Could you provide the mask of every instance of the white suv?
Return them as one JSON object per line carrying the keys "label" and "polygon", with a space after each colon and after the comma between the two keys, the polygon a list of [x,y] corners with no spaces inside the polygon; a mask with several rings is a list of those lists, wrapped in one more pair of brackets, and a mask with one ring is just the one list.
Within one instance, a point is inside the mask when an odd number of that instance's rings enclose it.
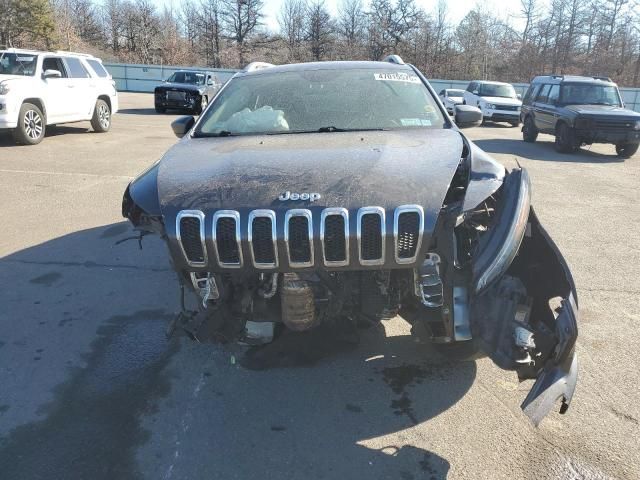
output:
{"label": "white suv", "polygon": [[118,111],[118,99],[114,81],[102,65],[101,60],[90,55],[67,52],[48,52],[14,49],[0,51],[0,129],[11,129],[17,143],[32,145],[39,143],[44,137],[46,126],[56,124],[90,120],[93,129],[97,132],[107,132],[111,125],[111,115]]}
{"label": "white suv", "polygon": [[520,111],[522,103],[514,88],[511,84],[501,82],[485,81],[471,81],[464,93],[464,104],[479,107],[483,115],[483,121],[488,120],[496,122],[507,122],[514,126],[520,125]]}

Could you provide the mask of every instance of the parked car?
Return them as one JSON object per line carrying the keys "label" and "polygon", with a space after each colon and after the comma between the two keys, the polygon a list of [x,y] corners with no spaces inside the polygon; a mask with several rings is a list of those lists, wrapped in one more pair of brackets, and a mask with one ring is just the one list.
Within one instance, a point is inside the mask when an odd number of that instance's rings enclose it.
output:
{"label": "parked car", "polygon": [[576,151],[581,145],[596,143],[614,143],[618,155],[623,158],[629,158],[637,152],[640,141],[640,113],[625,108],[616,84],[606,77],[562,76],[539,76],[534,78],[524,98],[521,116],[523,123],[523,140],[529,142],[534,142],[540,132],[555,135],[555,147],[558,152],[569,153]]}
{"label": "parked car", "polygon": [[490,81],[471,81],[464,93],[464,104],[476,106],[481,109],[483,115],[483,119],[495,122],[507,122],[515,127],[520,125],[520,115],[521,101],[513,86],[507,83]]}
{"label": "parked car", "polygon": [[118,98],[114,82],[103,66],[100,59],[86,54],[59,51],[54,52],[14,49],[0,50],[0,129],[10,129],[17,143],[32,145],[39,143],[44,138],[47,125],[75,122],[89,120],[95,132],[107,132],[111,125],[111,116],[118,111]]}
{"label": "parked car", "polygon": [[173,109],[188,110],[198,115],[205,109],[208,103],[215,95],[221,86],[214,72],[204,71],[180,70],[175,72],[162,84],[156,87],[154,93],[155,107],[156,113],[163,113],[168,109]]}
{"label": "parked car", "polygon": [[197,121],[192,116],[177,118],[171,126],[181,140],[125,189],[122,213],[142,233],[157,233],[166,243],[181,282],[194,292],[203,311],[196,315],[184,312],[179,323],[193,336],[219,330],[247,342],[270,341],[277,323],[297,332],[328,324],[355,332],[356,325],[371,324],[399,315],[413,325],[413,334],[423,334],[451,356],[457,347],[482,348],[499,367],[516,371],[520,379],[537,379],[521,407],[536,425],[562,399],[561,413],[567,410],[576,382],[577,299],[569,267],[530,206],[530,179],[525,169],[508,171],[467,139],[458,127],[478,125],[482,114],[475,106],[459,106],[454,124],[421,72],[394,56],[383,62],[322,62],[246,69],[232,78]]}
{"label": "parked car", "polygon": [[445,106],[445,107],[450,115],[454,115],[455,111],[455,106],[463,104],[464,98],[464,90],[456,89],[444,89],[440,91],[439,96]]}

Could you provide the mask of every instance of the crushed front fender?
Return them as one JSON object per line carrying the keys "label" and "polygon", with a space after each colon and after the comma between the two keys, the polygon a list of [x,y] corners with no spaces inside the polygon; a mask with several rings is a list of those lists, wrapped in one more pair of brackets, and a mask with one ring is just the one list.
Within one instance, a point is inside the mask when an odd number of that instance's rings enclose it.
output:
{"label": "crushed front fender", "polygon": [[[533,209],[523,201],[527,211],[510,213],[514,227],[521,224],[522,213],[527,220],[517,251],[510,264],[499,270],[505,272],[479,289],[472,299],[471,318],[472,335],[492,360],[501,368],[516,371],[520,380],[535,379],[535,384],[520,407],[536,426],[551,410],[560,401],[560,414],[567,411],[576,387],[578,366],[575,348],[578,332],[578,304],[575,286],[569,267],[555,244],[541,225]],[[502,201],[513,206],[523,191],[514,184],[505,189]],[[485,246],[485,252],[498,251],[504,236],[494,235]],[[524,176],[518,180],[525,189],[528,181]],[[509,219],[502,218],[506,229]]]}

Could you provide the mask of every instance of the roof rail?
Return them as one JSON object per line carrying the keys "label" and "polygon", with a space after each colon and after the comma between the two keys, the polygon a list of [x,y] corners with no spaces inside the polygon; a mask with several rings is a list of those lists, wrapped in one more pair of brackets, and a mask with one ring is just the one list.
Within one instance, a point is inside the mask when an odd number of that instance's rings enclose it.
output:
{"label": "roof rail", "polygon": [[270,63],[262,62],[251,62],[242,70],[245,72],[251,72],[262,69],[274,67],[274,65]]}
{"label": "roof rail", "polygon": [[611,78],[604,76],[593,76],[592,78],[599,80],[605,81],[613,83],[611,79]]}
{"label": "roof rail", "polygon": [[69,55],[73,55],[83,57],[93,57],[93,55],[84,53],[73,52],[71,51],[58,50],[53,53],[55,53],[59,55],[65,55],[65,54]]}
{"label": "roof rail", "polygon": [[402,58],[398,55],[392,54],[394,55],[389,55],[385,57],[382,61],[384,62],[391,63],[399,65],[405,65],[405,63]]}

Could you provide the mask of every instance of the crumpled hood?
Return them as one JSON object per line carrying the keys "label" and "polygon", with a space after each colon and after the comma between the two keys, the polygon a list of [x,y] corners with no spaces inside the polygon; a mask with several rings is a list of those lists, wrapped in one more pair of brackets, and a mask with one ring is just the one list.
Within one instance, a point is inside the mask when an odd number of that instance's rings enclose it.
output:
{"label": "crumpled hood", "polygon": [[638,120],[640,120],[640,113],[624,108],[616,106],[604,105],[569,105],[564,108],[585,116],[594,115],[601,116],[604,114],[619,117],[634,117]]}
{"label": "crumpled hood", "polygon": [[521,106],[522,102],[520,100],[513,98],[498,97],[494,97],[482,96],[482,100],[488,103],[493,103],[503,105],[510,105]]}
{"label": "crumpled hood", "polygon": [[[454,130],[429,130],[418,129],[398,131],[293,134],[215,138],[185,138],[168,151],[158,165],[157,186],[161,210],[167,222],[182,209],[197,209],[207,213],[215,209],[247,210],[261,208],[275,209],[342,207],[354,211],[363,206],[381,206],[389,210],[405,204],[419,204],[425,208],[427,232],[433,228],[451,180],[460,161],[463,143],[460,133]],[[280,201],[278,197],[286,191],[298,193],[320,193],[321,199],[314,201]]]}
{"label": "crumpled hood", "polygon": [[184,91],[189,91],[198,92],[204,88],[204,86],[199,86],[190,84],[165,82],[157,86],[156,85],[156,89],[163,89],[165,90],[176,89]]}

